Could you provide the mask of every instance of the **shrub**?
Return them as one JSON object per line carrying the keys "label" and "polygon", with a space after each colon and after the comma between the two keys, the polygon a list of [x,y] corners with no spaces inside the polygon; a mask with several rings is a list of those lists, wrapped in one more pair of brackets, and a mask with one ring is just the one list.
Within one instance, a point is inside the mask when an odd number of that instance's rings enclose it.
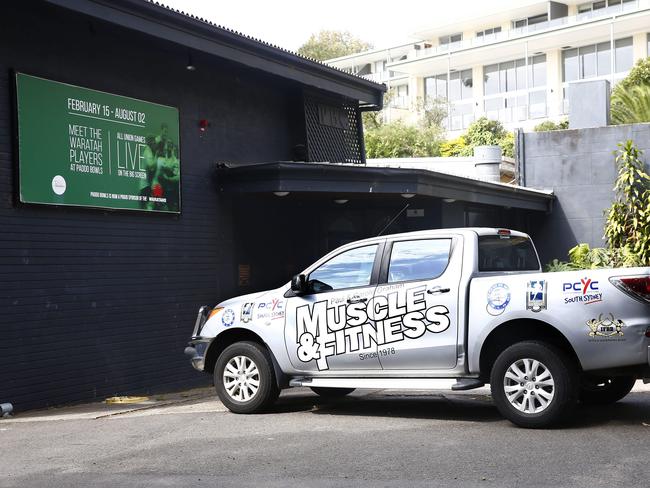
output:
{"label": "shrub", "polygon": [[503,156],[514,157],[514,137],[513,133],[506,131],[500,121],[490,120],[485,117],[481,117],[471,124],[463,136],[466,144],[459,155],[464,156],[472,156],[474,147],[484,145],[501,145]]}
{"label": "shrub", "polygon": [[631,139],[621,143],[617,152],[616,163],[618,167],[618,175],[614,186],[615,200],[609,209],[605,213],[606,218],[605,235],[611,247],[625,249],[637,255],[644,265],[650,265],[650,177],[645,171],[645,165],[642,159],[643,152],[636,147]]}
{"label": "shrub", "polygon": [[628,124],[635,123],[650,122],[650,85],[641,85],[637,86],[633,86],[624,91],[619,91],[612,100],[611,107],[611,122],[614,124]]}
{"label": "shrub", "polygon": [[444,157],[454,157],[461,156],[467,145],[464,136],[459,136],[458,138],[442,142],[440,146],[440,155]]}
{"label": "shrub", "polygon": [[540,132],[558,130],[568,129],[569,125],[568,120],[565,119],[557,123],[553,121],[545,121],[535,126],[533,130],[536,132]]}
{"label": "shrub", "polygon": [[394,123],[380,125],[365,132],[365,145],[368,158],[428,157],[440,155],[441,132],[434,128],[422,128],[414,126],[410,126],[398,121]]}

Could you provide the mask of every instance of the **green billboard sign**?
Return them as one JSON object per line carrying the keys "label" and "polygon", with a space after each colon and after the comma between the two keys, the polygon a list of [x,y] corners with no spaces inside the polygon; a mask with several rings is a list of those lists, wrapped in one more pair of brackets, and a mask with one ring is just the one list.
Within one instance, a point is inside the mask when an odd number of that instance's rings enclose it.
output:
{"label": "green billboard sign", "polygon": [[162,212],[180,213],[180,177],[179,114],[176,108],[48,80],[17,72],[16,77],[20,201],[26,203],[65,205]]}

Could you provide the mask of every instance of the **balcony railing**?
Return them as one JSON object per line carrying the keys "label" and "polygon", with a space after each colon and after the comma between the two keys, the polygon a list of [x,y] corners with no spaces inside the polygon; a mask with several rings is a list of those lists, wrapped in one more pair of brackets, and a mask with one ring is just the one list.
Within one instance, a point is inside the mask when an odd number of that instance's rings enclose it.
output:
{"label": "balcony railing", "polygon": [[385,83],[389,81],[401,78],[408,76],[407,74],[401,73],[386,70],[381,72],[371,73],[361,76],[364,78],[377,83]]}
{"label": "balcony railing", "polygon": [[502,41],[524,37],[543,31],[550,30],[565,26],[577,25],[598,18],[610,17],[618,14],[650,9],[650,0],[638,0],[610,7],[551,20],[519,28],[515,28],[500,32],[424,49],[415,49],[409,52],[407,59],[411,60],[429,57],[469,48],[483,46]]}

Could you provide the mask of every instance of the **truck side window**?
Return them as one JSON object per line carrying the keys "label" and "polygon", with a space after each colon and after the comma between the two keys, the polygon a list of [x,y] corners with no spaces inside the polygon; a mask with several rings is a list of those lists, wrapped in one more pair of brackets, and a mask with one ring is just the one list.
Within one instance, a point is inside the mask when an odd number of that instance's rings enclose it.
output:
{"label": "truck side window", "polygon": [[316,280],[330,287],[334,290],[346,288],[368,286],[371,280],[371,276],[377,248],[377,244],[366,246],[349,250],[337,255],[326,262],[310,273],[309,280]]}
{"label": "truck side window", "polygon": [[540,265],[532,243],[529,238],[519,236],[482,235],[478,239],[479,271],[483,272],[500,271],[525,271],[540,270]]}
{"label": "truck side window", "polygon": [[451,244],[451,239],[426,239],[393,242],[389,266],[388,283],[403,281],[434,279],[442,275],[448,264]]}

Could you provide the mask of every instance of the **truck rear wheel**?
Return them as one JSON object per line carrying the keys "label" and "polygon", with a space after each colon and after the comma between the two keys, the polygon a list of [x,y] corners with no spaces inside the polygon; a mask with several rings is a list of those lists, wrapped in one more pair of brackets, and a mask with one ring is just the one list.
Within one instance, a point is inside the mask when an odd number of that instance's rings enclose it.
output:
{"label": "truck rear wheel", "polygon": [[587,405],[604,405],[616,402],[626,396],[632,389],[636,381],[635,377],[623,376],[625,377],[613,377],[609,378],[587,377],[583,378],[580,389],[580,402]]}
{"label": "truck rear wheel", "polygon": [[569,357],[562,351],[549,344],[536,341],[525,341],[510,346],[499,355],[492,368],[490,381],[493,400],[501,414],[516,425],[528,428],[542,428],[551,426],[566,418],[572,411],[577,401],[578,391],[577,369]]}
{"label": "truck rear wheel", "polygon": [[224,405],[231,411],[235,413],[256,413],[266,409],[278,398],[279,390],[276,383],[270,356],[266,348],[255,342],[243,341],[230,345],[222,352],[217,360],[214,371],[214,381],[217,394]]}

